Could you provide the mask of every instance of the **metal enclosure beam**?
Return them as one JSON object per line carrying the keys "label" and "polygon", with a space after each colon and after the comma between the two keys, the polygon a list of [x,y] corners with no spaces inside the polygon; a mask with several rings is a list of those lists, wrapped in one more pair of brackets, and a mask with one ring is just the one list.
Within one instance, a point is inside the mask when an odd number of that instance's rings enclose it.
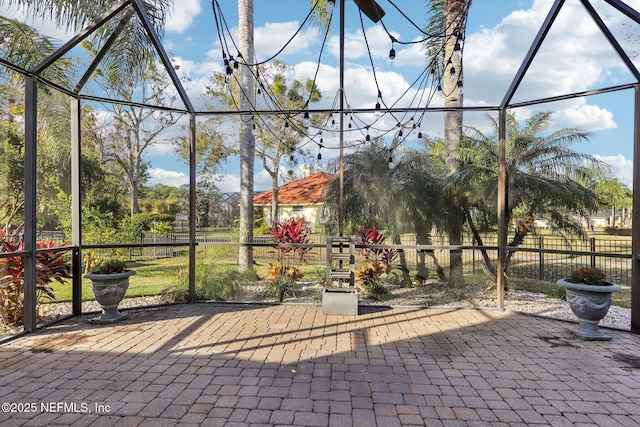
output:
{"label": "metal enclosure beam", "polygon": [[95,31],[100,28],[103,24],[122,11],[132,0],[123,0],[104,13],[91,24],[80,32],[43,61],[31,71],[35,74],[39,74],[48,67],[80,43]]}
{"label": "metal enclosure beam", "polygon": [[24,315],[24,330],[28,332],[35,332],[36,328],[36,248],[36,177],[37,165],[36,161],[37,153],[37,81],[31,77],[25,77],[25,135],[24,158],[24,231],[23,235],[24,249],[27,253],[24,257],[24,301],[23,305]]}
{"label": "metal enclosure beam", "polygon": [[189,140],[190,144],[189,165],[189,198],[190,202],[189,213],[189,219],[190,223],[189,230],[189,264],[188,268],[189,272],[189,302],[196,302],[195,290],[196,236],[196,168],[197,161],[196,154],[196,116],[191,113],[189,124]]}
{"label": "metal enclosure beam", "polygon": [[498,169],[497,195],[498,223],[498,255],[496,275],[497,308],[504,311],[504,281],[505,277],[504,266],[505,268],[507,234],[506,225],[506,196],[507,192],[506,183],[506,120],[507,114],[506,109],[499,110],[499,122]]}
{"label": "metal enclosure beam", "polygon": [[506,108],[509,104],[521,82],[529,68],[534,58],[537,53],[564,3],[564,0],[556,0],[534,40],[520,67],[506,93],[500,106],[502,108]]}
{"label": "metal enclosure beam", "polygon": [[71,206],[72,228],[72,245],[77,246],[77,257],[74,261],[73,265],[72,294],[72,314],[77,315],[82,315],[82,282],[80,261],[82,258],[82,211],[81,188],[81,151],[81,101],[77,98],[70,98],[71,127]]}
{"label": "metal enclosure beam", "polygon": [[636,85],[634,93],[635,97],[634,110],[634,131],[633,138],[634,142],[633,159],[633,178],[632,225],[632,256],[631,267],[632,271],[631,290],[631,332],[636,334],[640,333],[640,120],[640,85]]}

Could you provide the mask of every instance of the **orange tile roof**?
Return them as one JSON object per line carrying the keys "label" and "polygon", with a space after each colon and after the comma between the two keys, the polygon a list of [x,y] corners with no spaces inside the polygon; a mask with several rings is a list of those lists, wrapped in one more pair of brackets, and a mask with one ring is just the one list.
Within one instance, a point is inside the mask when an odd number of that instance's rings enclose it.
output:
{"label": "orange tile roof", "polygon": [[[278,193],[278,200],[279,204],[288,205],[298,205],[320,203],[324,202],[324,193],[328,184],[334,177],[334,175],[319,171],[299,180],[293,181],[280,187]],[[271,205],[272,201],[272,190],[255,195],[253,201],[255,205]]]}

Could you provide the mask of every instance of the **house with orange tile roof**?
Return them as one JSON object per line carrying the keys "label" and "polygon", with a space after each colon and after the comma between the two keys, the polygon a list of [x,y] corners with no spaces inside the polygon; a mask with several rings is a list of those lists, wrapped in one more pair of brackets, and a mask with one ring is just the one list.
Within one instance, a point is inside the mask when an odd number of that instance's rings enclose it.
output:
{"label": "house with orange tile roof", "polygon": [[[311,226],[322,220],[323,214],[325,190],[335,175],[319,171],[298,180],[290,182],[280,187],[278,192],[279,220],[282,221],[294,217],[304,216]],[[273,192],[270,190],[255,195],[253,199],[254,208],[262,208],[264,217],[266,223],[271,225],[271,216],[272,196]]]}

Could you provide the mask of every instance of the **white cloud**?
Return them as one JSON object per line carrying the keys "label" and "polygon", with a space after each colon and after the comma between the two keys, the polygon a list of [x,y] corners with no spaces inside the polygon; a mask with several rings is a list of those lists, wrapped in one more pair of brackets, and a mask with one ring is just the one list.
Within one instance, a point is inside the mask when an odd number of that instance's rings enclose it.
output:
{"label": "white cloud", "polygon": [[[239,176],[228,174],[224,175],[218,176],[218,180],[215,183],[217,187],[222,193],[231,192],[240,192],[240,180]],[[253,186],[256,188],[260,188],[261,187]]]}
{"label": "white cloud", "polygon": [[272,56],[289,42],[281,54],[285,57],[289,55],[301,53],[307,50],[313,44],[318,42],[318,29],[306,27],[300,32],[290,41],[290,40],[299,28],[301,23],[294,21],[279,23],[272,23],[268,22],[262,26],[256,28],[254,36],[255,42],[255,52],[259,60],[263,60]]}
{"label": "white cloud", "polygon": [[149,182],[150,185],[161,184],[169,186],[178,187],[185,184],[189,184],[189,176],[181,172],[172,171],[159,168],[150,168],[148,171],[150,177]]}
{"label": "white cloud", "polygon": [[581,99],[576,107],[571,108],[561,109],[554,115],[553,119],[558,128],[572,127],[576,127],[593,132],[609,129],[614,129],[619,126],[614,122],[612,113],[596,105],[590,105],[586,104],[584,99]]}
{"label": "white cloud", "polygon": [[610,165],[614,176],[621,182],[631,189],[633,188],[633,161],[625,158],[622,154],[619,154],[614,156],[604,156],[596,155],[595,157],[605,162]]}
{"label": "white cloud", "polygon": [[[539,99],[602,87],[605,81],[610,83],[612,76],[622,76],[627,72],[623,63],[579,2],[566,2],[519,85],[512,100],[516,102]],[[464,53],[465,79],[465,106],[471,106],[470,100],[481,100],[492,105],[498,105],[505,95],[553,4],[553,0],[536,0],[529,9],[518,10],[507,16],[493,28],[486,28],[467,36]],[[613,113],[601,107],[589,104],[589,97],[574,101],[550,105],[541,105],[534,108],[555,110],[555,124],[561,127],[579,127],[592,131],[617,128]],[[611,7],[599,7],[598,11],[609,26],[621,28],[620,14]]]}
{"label": "white cloud", "polygon": [[165,28],[167,32],[181,33],[191,26],[195,17],[199,15],[202,11],[200,3],[200,0],[182,0],[179,2],[174,2],[174,6],[170,12],[165,24]]}

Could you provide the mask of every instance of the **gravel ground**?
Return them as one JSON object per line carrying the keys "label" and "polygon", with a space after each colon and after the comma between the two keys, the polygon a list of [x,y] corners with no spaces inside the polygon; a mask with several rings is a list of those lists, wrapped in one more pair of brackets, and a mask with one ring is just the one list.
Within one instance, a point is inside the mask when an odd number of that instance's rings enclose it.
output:
{"label": "gravel ground", "polygon": [[[496,308],[495,291],[487,292],[482,288],[470,286],[453,289],[443,283],[432,283],[427,285],[410,288],[390,287],[391,294],[380,299],[362,295],[359,303],[367,305],[414,306],[429,307],[465,307]],[[538,294],[510,289],[505,296],[505,310],[557,319],[578,322],[566,301],[547,297],[543,294]],[[611,306],[607,316],[600,322],[600,326],[629,331],[631,314],[629,309]],[[284,303],[313,303],[320,304],[323,284],[307,282],[301,284],[296,298],[287,298]],[[43,305],[41,323],[45,323],[71,313],[71,303],[53,303]],[[141,307],[169,302],[166,296],[152,296],[150,297],[127,298],[120,304],[120,308]],[[258,283],[244,288],[243,302],[268,301],[259,297],[264,284]],[[100,306],[94,301],[83,302],[83,313],[100,312]],[[0,323],[0,339],[4,336],[12,334],[20,330]]]}

